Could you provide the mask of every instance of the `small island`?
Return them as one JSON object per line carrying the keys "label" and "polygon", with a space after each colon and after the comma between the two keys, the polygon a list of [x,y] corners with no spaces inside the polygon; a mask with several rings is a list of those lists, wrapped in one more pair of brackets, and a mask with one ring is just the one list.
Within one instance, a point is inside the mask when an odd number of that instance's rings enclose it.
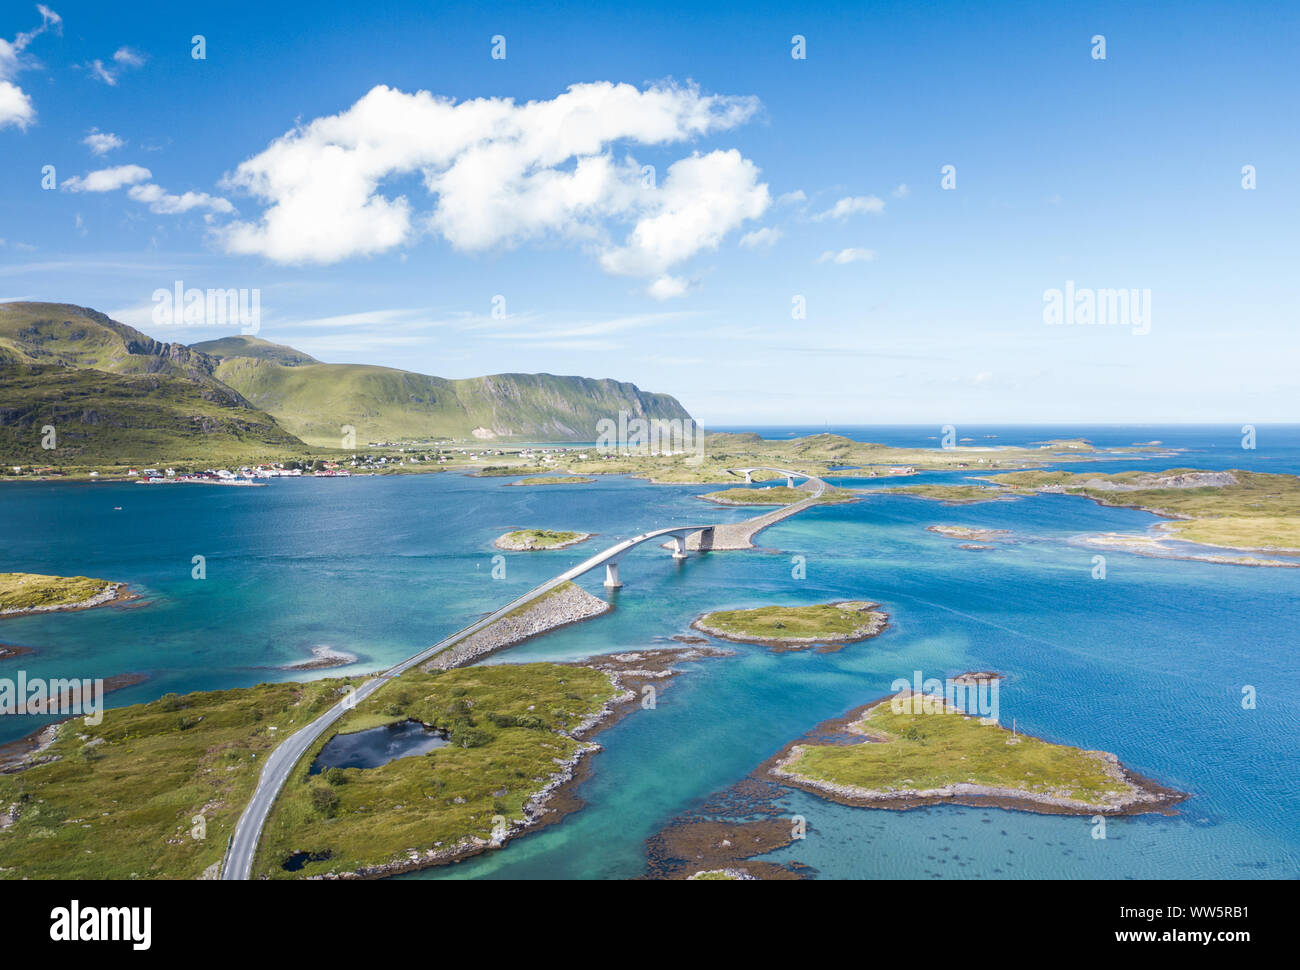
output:
{"label": "small island", "polygon": [[989,529],[974,527],[942,525],[934,525],[926,527],[928,531],[953,539],[963,540],[969,543],[981,543],[998,539],[1011,534],[1009,530]]}
{"label": "small island", "polygon": [[777,486],[751,488],[739,487],[698,495],[700,499],[722,505],[755,506],[765,505],[776,506],[786,506],[815,498],[821,503],[832,504],[855,500],[856,495],[846,489],[828,487],[819,497],[808,489]]}
{"label": "small island", "polygon": [[[872,808],[906,809],[940,803],[998,807],[1050,814],[1116,814],[1165,813],[1188,795],[1164,787],[1127,770],[1112,753],[1053,744],[966,714],[940,697],[925,697],[926,706],[908,704],[913,692],[907,690],[870,704],[815,729],[808,737],[785,748],[759,770],[771,780],[846,804]],[[844,743],[845,735],[861,737],[858,743]],[[997,677],[991,671],[966,677]]]}
{"label": "small island", "polygon": [[512,482],[505,483],[509,486],[563,485],[588,484],[594,482],[594,478],[579,476],[531,476]]}
{"label": "small island", "polygon": [[52,575],[24,573],[0,573],[0,617],[16,616],[48,612],[81,610],[119,601],[127,597],[126,584],[83,576],[67,577]]}
{"label": "small island", "polygon": [[939,501],[945,505],[962,505],[998,501],[1015,501],[1021,497],[1004,488],[972,485],[952,485],[923,484],[882,488],[875,490],[889,494],[899,494]]}
{"label": "small island", "polygon": [[350,665],[357,662],[358,656],[323,644],[312,648],[310,658],[283,665],[276,669],[291,671],[303,671],[323,669],[329,669]]}
{"label": "small island", "polygon": [[591,538],[593,534],[573,531],[559,531],[540,529],[526,529],[506,533],[494,540],[494,547],[507,551],[532,551],[561,549],[581,543]]}
{"label": "small island", "polygon": [[698,618],[690,626],[714,637],[737,642],[756,643],[784,650],[821,646],[821,652],[834,652],[848,643],[861,641],[878,635],[887,626],[888,614],[874,610],[880,604],[864,601],[845,601],[811,606],[769,606],[752,609],[711,612]]}

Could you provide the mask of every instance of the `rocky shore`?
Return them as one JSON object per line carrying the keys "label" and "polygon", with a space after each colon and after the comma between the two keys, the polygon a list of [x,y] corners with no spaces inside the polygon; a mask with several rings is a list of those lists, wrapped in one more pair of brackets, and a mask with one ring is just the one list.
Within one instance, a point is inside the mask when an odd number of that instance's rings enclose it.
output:
{"label": "rocky shore", "polygon": [[358,659],[356,655],[322,645],[311,648],[312,658],[280,666],[278,669],[288,671],[300,671],[335,668],[355,663]]}
{"label": "rocky shore", "polygon": [[1185,551],[1169,544],[1169,536],[1116,533],[1100,533],[1077,538],[1077,542],[1094,547],[1126,552],[1147,557],[1209,563],[1259,567],[1286,568],[1300,568],[1300,560],[1283,560],[1244,555],[1231,555]]}
{"label": "rocky shore", "polygon": [[963,526],[939,525],[926,526],[926,530],[949,538],[982,543],[999,539],[1011,534],[1009,530],[980,528]]}
{"label": "rocky shore", "polygon": [[574,533],[573,537],[562,541],[547,543],[538,542],[530,533],[537,530],[522,530],[506,533],[494,540],[493,545],[498,549],[505,551],[535,551],[564,549],[585,542],[594,535],[590,533]]}
{"label": "rocky shore", "polygon": [[[875,790],[805,776],[789,769],[810,744],[844,743],[846,736],[859,735],[862,744],[890,743],[890,738],[863,727],[862,723],[876,707],[891,703],[892,696],[872,702],[816,727],[808,736],[788,745],[758,768],[758,777],[812,793],[842,804],[861,807],[902,810],[937,804],[956,804],[978,807],[994,807],[1045,814],[1084,815],[1132,815],[1150,813],[1173,814],[1173,806],[1189,796],[1127,770],[1115,755],[1104,751],[1082,751],[1083,756],[1095,759],[1105,775],[1125,790],[1098,800],[1085,800],[1068,791],[1048,790],[1038,791],[963,783],[930,788],[894,788]],[[963,677],[989,676],[990,672],[976,672]]]}
{"label": "rocky shore", "polygon": [[111,603],[119,603],[135,597],[130,594],[126,584],[114,583],[108,585],[100,592],[84,600],[72,603],[0,609],[0,617],[8,617],[44,613],[74,611],[94,608]]}
{"label": "rocky shore", "polygon": [[709,618],[714,614],[704,614],[691,623],[691,627],[718,639],[734,642],[760,644],[778,651],[796,650],[817,647],[823,652],[835,652],[848,644],[872,638],[882,632],[888,625],[888,614],[874,610],[881,604],[865,601],[841,601],[829,605],[860,612],[863,616],[862,623],[852,631],[813,637],[777,637],[730,633],[709,624]]}

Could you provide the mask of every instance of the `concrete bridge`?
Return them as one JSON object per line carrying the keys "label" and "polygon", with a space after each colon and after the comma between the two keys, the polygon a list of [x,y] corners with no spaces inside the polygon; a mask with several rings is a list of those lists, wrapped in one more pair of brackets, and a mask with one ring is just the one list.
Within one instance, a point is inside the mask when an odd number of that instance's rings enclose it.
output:
{"label": "concrete bridge", "polygon": [[686,559],[689,542],[696,550],[753,548],[749,540],[754,533],[815,503],[827,487],[825,482],[811,475],[787,469],[735,469],[731,471],[749,473],[758,470],[772,470],[790,476],[809,479],[802,487],[815,487],[807,499],[741,522],[712,525],[672,526],[649,531],[621,541],[534,588],[477,621],[371,678],[320,716],[281,742],[268,756],[251,799],[237,823],[220,873],[223,880],[249,880],[260,835],[277,797],[298,761],[327,729],[386,682],[419,665],[556,588],[603,565],[606,569],[604,583],[607,588],[621,588],[618,566],[624,554],[641,544],[666,538],[674,559]]}
{"label": "concrete bridge", "polygon": [[808,483],[816,482],[825,485],[817,477],[810,474],[787,469],[764,466],[755,466],[727,470],[733,474],[743,474],[747,485],[753,483],[752,473],[761,471],[770,472],[785,476],[787,481],[787,487],[794,488],[794,478],[799,477],[807,479]]}

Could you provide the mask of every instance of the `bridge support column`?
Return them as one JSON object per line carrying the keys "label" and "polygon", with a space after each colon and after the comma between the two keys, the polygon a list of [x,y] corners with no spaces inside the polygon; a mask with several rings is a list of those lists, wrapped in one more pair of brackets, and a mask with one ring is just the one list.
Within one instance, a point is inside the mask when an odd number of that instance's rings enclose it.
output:
{"label": "bridge support column", "polygon": [[607,588],[621,588],[622,584],[619,578],[618,562],[606,562],[606,574],[603,586]]}
{"label": "bridge support column", "polygon": [[752,484],[753,481],[752,476],[752,472],[746,471],[745,476],[745,484]]}
{"label": "bridge support column", "polygon": [[673,554],[673,558],[679,560],[687,558],[686,540],[686,536],[672,536],[675,545]]}
{"label": "bridge support column", "polygon": [[794,480],[792,476],[787,476],[787,488],[794,489]]}

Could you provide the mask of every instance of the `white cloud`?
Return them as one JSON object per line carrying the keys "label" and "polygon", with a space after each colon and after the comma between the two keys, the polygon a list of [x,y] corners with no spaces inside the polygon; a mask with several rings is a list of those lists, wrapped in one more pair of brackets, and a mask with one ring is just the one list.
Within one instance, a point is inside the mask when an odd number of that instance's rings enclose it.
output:
{"label": "white cloud", "polygon": [[107,63],[102,59],[94,59],[81,66],[88,70],[92,77],[109,86],[116,86],[122,71],[129,69],[137,69],[145,63],[145,57],[128,47],[123,46],[117,49],[112,56],[112,63]]}
{"label": "white cloud", "polygon": [[[8,80],[0,80],[0,129],[10,124],[24,130],[35,120],[35,113],[30,97],[20,88]],[[0,44],[8,43],[0,39]]]}
{"label": "white cloud", "polygon": [[94,171],[80,177],[74,176],[63,181],[62,188],[74,192],[103,192],[114,191],[125,186],[146,181],[152,177],[150,170],[141,166],[130,164]]}
{"label": "white cloud", "polygon": [[143,66],[145,59],[142,55],[125,46],[118,49],[113,56],[113,60],[117,63],[125,67],[137,68]]}
{"label": "white cloud", "polygon": [[101,132],[96,128],[92,128],[82,140],[85,145],[96,155],[102,156],[113,150],[122,147],[125,143],[118,135],[108,132]]}
{"label": "white cloud", "polygon": [[832,262],[841,265],[857,262],[868,262],[876,260],[876,254],[873,250],[862,248],[847,248],[837,251],[827,250],[818,258],[817,262]]}
{"label": "white cloud", "polygon": [[653,210],[641,218],[628,236],[624,246],[606,250],[600,254],[600,263],[607,272],[622,275],[657,275],[704,249],[715,249],[725,234],[747,220],[760,218],[771,202],[767,186],[758,182],[758,168],[733,149],[679,160],[671,166],[654,203]]}
{"label": "white cloud", "polygon": [[783,234],[781,229],[773,227],[765,227],[743,234],[738,241],[739,246],[753,249],[770,248],[781,238]]}
{"label": "white cloud", "polygon": [[828,219],[844,219],[851,215],[862,213],[879,214],[885,206],[885,202],[877,196],[858,196],[856,197],[845,197],[838,200],[832,208],[814,216],[814,220],[821,221]]}
{"label": "white cloud", "polygon": [[132,200],[148,205],[150,211],[159,214],[181,214],[196,209],[204,209],[211,213],[230,214],[236,210],[228,200],[202,192],[188,191],[180,195],[169,193],[160,186],[151,182],[152,174],[150,170],[139,165],[129,164],[95,171],[83,176],[74,176],[63,181],[63,189],[73,192],[109,192],[129,187],[127,194]]}
{"label": "white cloud", "polygon": [[803,190],[796,190],[782,194],[776,198],[776,205],[796,204],[806,202],[807,197]]}
{"label": "white cloud", "polygon": [[690,287],[689,282],[682,278],[669,275],[663,275],[652,282],[647,289],[646,293],[656,300],[665,300],[683,296]]}
{"label": "white cloud", "polygon": [[[257,222],[236,222],[219,231],[228,252],[260,255],[281,263],[327,263],[390,250],[430,231],[467,253],[514,246],[533,240],[560,239],[592,248],[610,273],[656,277],[703,249],[716,247],[723,236],[746,219],[759,217],[770,203],[767,187],[757,182],[758,169],[733,150],[691,155],[672,164],[656,187],[645,186],[639,164],[631,156],[615,157],[616,146],[671,144],[737,126],[758,111],[756,98],[703,95],[696,87],[665,83],[642,90],[628,84],[597,82],[574,85],[551,100],[517,104],[513,99],[485,98],[459,102],[423,91],[410,94],[379,85],[346,110],[296,127],[238,166],[223,184],[249,193],[267,205]],[[436,202],[426,213],[393,182],[418,176]],[[610,244],[611,223],[633,223],[622,246]]]}
{"label": "white cloud", "polygon": [[910,190],[906,183],[901,183],[893,190],[892,195],[896,198],[907,198],[910,194]]}
{"label": "white cloud", "polygon": [[11,125],[25,131],[35,120],[36,114],[30,96],[11,80],[20,71],[29,64],[24,63],[21,54],[35,38],[51,29],[61,33],[61,16],[43,4],[37,4],[37,9],[42,18],[42,23],[32,30],[18,33],[12,42],[0,37],[0,129]]}
{"label": "white cloud", "polygon": [[203,208],[216,213],[228,214],[234,212],[234,207],[228,200],[201,192],[188,191],[181,195],[169,194],[157,184],[137,184],[128,190],[129,197],[136,201],[148,204],[150,211],[159,214],[175,214],[184,213],[196,208]]}

